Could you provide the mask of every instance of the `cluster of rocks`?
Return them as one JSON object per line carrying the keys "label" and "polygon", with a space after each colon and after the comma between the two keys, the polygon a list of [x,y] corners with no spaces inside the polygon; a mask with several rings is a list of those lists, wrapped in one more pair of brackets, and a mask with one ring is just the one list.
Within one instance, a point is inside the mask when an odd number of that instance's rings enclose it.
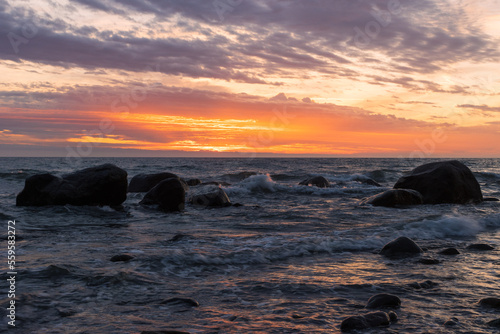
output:
{"label": "cluster of rocks", "polygon": [[[372,312],[360,315],[351,316],[343,320],[340,326],[341,331],[347,332],[378,327],[387,327],[398,320],[397,314],[393,311],[387,311],[387,309],[398,309],[401,305],[401,301],[399,297],[390,294],[383,293],[372,296],[364,307],[366,309],[381,309],[385,311]],[[391,259],[404,259],[424,253],[424,250],[411,239],[406,237],[400,237],[388,243],[378,253]],[[478,306],[491,309],[500,309],[500,298],[489,297],[479,300]],[[439,284],[428,280],[420,283],[416,282],[408,285],[415,289],[431,289]],[[485,251],[494,249],[493,246],[485,244],[471,244],[465,249],[476,251]],[[456,255],[461,253],[455,248],[446,248],[438,253],[442,255]],[[491,327],[500,327],[500,318],[486,323]],[[443,325],[448,327],[453,326],[456,321],[450,320]],[[440,262],[433,259],[432,263],[426,263],[426,261],[418,261],[424,264],[435,264]]]}
{"label": "cluster of rocks", "polygon": [[98,166],[84,169],[61,177],[50,174],[37,174],[26,179],[24,188],[18,195],[16,199],[16,206],[75,205],[84,205],[120,207],[127,197],[127,192],[147,193],[140,202],[141,205],[153,205],[166,212],[180,211],[184,210],[186,202],[207,207],[223,207],[231,205],[231,201],[219,184],[213,182],[205,184],[198,179],[184,180],[173,173],[141,174],[134,176],[128,184],[126,171],[112,164],[105,164]]}
{"label": "cluster of rocks", "polygon": [[453,160],[451,161],[435,162],[422,165],[414,169],[407,175],[400,178],[391,189],[363,200],[361,204],[370,204],[376,206],[383,206],[390,207],[423,204],[432,204],[453,203],[457,204],[478,203],[483,201],[483,196],[479,184],[470,169],[459,161]]}

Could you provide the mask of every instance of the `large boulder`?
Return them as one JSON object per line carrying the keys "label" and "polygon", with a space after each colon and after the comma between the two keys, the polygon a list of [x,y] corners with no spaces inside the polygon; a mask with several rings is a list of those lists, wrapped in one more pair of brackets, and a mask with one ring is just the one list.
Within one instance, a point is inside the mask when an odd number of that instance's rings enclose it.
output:
{"label": "large boulder", "polygon": [[369,204],[375,206],[393,207],[397,206],[414,205],[423,204],[423,198],[421,194],[417,191],[409,189],[391,189],[384,192],[370,197],[365,199],[361,203],[362,205]]}
{"label": "large boulder", "polygon": [[16,199],[16,206],[23,206],[66,205],[101,205],[118,206],[126,200],[127,186],[127,172],[124,170],[112,164],[104,164],[99,166],[88,168],[60,177],[49,174],[37,174],[26,179],[24,189],[18,195]]}
{"label": "large boulder", "polygon": [[425,204],[455,203],[460,204],[481,202],[483,198],[479,184],[470,169],[458,161],[454,160],[452,161],[437,162],[425,164],[416,168],[407,175],[400,178],[393,187],[396,189],[412,189],[417,191],[422,194],[424,203]]}
{"label": "large boulder", "polygon": [[321,188],[325,188],[330,187],[330,183],[329,182],[325,177],[321,176],[316,176],[309,178],[299,183],[299,185],[314,186]]}
{"label": "large boulder", "polygon": [[216,185],[202,185],[192,189],[191,190],[188,196],[188,202],[197,205],[212,207],[221,207],[230,206],[231,203],[227,195],[222,188]]}
{"label": "large boulder", "polygon": [[169,178],[162,181],[152,188],[144,197],[139,204],[144,205],[158,205],[160,209],[167,212],[180,211],[184,210],[185,204],[185,188],[182,182],[179,178]]}
{"label": "large boulder", "polygon": [[165,179],[174,178],[181,180],[186,191],[188,191],[189,187],[185,181],[175,174],[167,172],[151,174],[139,174],[133,177],[130,182],[128,189],[129,192],[147,192],[151,190],[155,186]]}
{"label": "large boulder", "polygon": [[384,246],[380,252],[380,254],[390,257],[398,257],[409,256],[417,254],[423,253],[423,251],[414,241],[407,237],[400,237],[388,243]]}

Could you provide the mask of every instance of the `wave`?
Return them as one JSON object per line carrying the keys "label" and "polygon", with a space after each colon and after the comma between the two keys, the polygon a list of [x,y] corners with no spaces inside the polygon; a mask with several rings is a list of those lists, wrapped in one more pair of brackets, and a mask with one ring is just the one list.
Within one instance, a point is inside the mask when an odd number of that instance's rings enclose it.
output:
{"label": "wave", "polygon": [[351,175],[336,177],[334,184],[328,188],[320,188],[312,186],[307,186],[296,184],[281,184],[274,181],[269,174],[260,174],[251,176],[238,183],[224,189],[228,195],[237,195],[255,193],[271,193],[280,192],[296,194],[309,194],[322,196],[331,195],[339,195],[349,193],[359,193],[369,195],[376,189],[381,189],[375,186],[364,184],[359,180],[370,180],[370,178],[360,174]]}

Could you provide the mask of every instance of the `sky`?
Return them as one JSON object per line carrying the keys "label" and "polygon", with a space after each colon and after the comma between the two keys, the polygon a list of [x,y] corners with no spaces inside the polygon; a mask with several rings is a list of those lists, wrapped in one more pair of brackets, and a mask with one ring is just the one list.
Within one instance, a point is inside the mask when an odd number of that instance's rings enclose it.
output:
{"label": "sky", "polygon": [[98,156],[228,156],[238,157],[281,156],[401,157],[408,158],[445,157],[500,157],[500,0],[441,0],[197,0],[0,0],[0,156],[55,156],[72,158]]}

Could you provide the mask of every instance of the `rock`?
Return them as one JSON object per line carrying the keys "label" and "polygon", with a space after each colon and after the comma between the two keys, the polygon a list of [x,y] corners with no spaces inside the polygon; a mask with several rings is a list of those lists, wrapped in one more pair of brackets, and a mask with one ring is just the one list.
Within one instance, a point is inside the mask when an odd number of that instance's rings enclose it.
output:
{"label": "rock", "polygon": [[160,330],[156,331],[141,331],[141,334],[190,334],[189,332],[174,330]]}
{"label": "rock", "polygon": [[497,319],[487,322],[486,324],[491,327],[500,328],[500,318],[498,319]]}
{"label": "rock", "polygon": [[496,202],[500,201],[500,199],[491,197],[490,197],[483,198],[483,201],[489,201]]}
{"label": "rock", "polygon": [[299,183],[299,185],[314,186],[321,188],[325,188],[330,187],[330,183],[325,177],[321,176],[315,176],[310,178],[309,178]]}
{"label": "rock", "polygon": [[105,205],[114,206],[118,206],[126,200],[127,186],[127,172],[117,166],[110,164],[104,164],[99,166],[88,168],[60,177],[49,174],[37,174],[26,179],[24,189],[17,195],[16,202],[16,206],[34,206],[57,205],[86,205],[101,206]]}
{"label": "rock", "polygon": [[379,183],[372,179],[367,179],[359,181],[363,184],[365,184],[378,187],[382,187]]}
{"label": "rock", "polygon": [[188,186],[196,186],[202,184],[202,181],[199,179],[195,178],[193,179],[189,179],[186,181],[185,181]]}
{"label": "rock", "polygon": [[160,304],[166,304],[183,305],[191,307],[198,307],[201,305],[196,300],[189,298],[174,297],[160,302]]}
{"label": "rock", "polygon": [[204,182],[200,185],[214,185],[220,187],[218,186],[223,186],[228,187],[226,186],[231,186],[231,184],[226,182],[220,181],[221,182],[217,181],[210,181],[208,182]]}
{"label": "rock", "polygon": [[148,192],[140,203],[140,204],[145,205],[159,205],[160,209],[167,212],[180,211],[184,210],[185,204],[185,189],[180,179],[176,178],[170,178],[162,181],[154,187]]}
{"label": "rock", "polygon": [[414,241],[409,238],[405,237],[400,237],[385,245],[380,252],[380,254],[391,257],[392,256],[407,256],[422,253],[423,251]]}
{"label": "rock", "polygon": [[418,262],[422,264],[429,265],[439,264],[440,262],[439,260],[432,258],[420,258]]}
{"label": "rock", "polygon": [[418,283],[418,282],[407,284],[411,287],[417,289],[427,289],[432,288],[438,286],[438,283],[433,282],[429,280],[426,281],[421,283]]}
{"label": "rock", "polygon": [[175,178],[180,179],[177,175],[172,173],[164,172],[165,173],[147,174],[139,174],[134,176],[131,180],[128,189],[129,192],[147,192],[149,191],[163,180],[171,178]]}
{"label": "rock", "polygon": [[380,312],[375,312],[357,316],[352,316],[343,320],[341,324],[341,331],[346,332],[354,330],[359,330],[376,327],[386,326],[390,326],[391,319],[389,315],[385,312],[379,311]]}
{"label": "rock", "polygon": [[404,189],[392,189],[384,192],[367,198],[361,201],[361,205],[368,204],[375,206],[380,206],[391,207],[409,205],[414,205],[423,204],[423,198],[421,194],[414,190]]}
{"label": "rock", "polygon": [[487,244],[480,243],[478,244],[472,244],[468,246],[467,245],[467,249],[471,250],[486,251],[492,250],[496,249],[492,246]]}
{"label": "rock", "polygon": [[454,318],[447,320],[444,324],[445,327],[453,327],[458,325],[458,320],[457,318]]}
{"label": "rock", "polygon": [[482,202],[483,198],[479,184],[470,169],[458,161],[455,160],[451,161],[437,162],[425,164],[414,169],[409,175],[401,177],[394,186],[395,189],[412,189],[422,193],[424,204],[455,203],[459,204],[474,203]]}
{"label": "rock", "polygon": [[375,309],[382,308],[396,308],[400,307],[401,303],[401,302],[400,298],[394,295],[382,293],[383,294],[378,294],[373,296],[369,299],[367,304],[365,308]]}
{"label": "rock", "polygon": [[203,184],[195,188],[190,191],[188,198],[188,202],[197,205],[212,207],[221,207],[230,206],[231,203],[227,195],[221,187],[213,185],[203,185]]}
{"label": "rock", "polygon": [[490,298],[485,298],[480,300],[479,303],[480,306],[498,309],[500,309],[500,298],[488,297]]}
{"label": "rock", "polygon": [[444,255],[457,255],[461,253],[455,248],[453,247],[449,247],[451,248],[447,248],[439,252],[439,254]]}
{"label": "rock", "polygon": [[126,254],[119,254],[121,255],[116,255],[112,257],[111,257],[110,261],[115,262],[126,262],[134,258],[133,256]]}
{"label": "rock", "polygon": [[398,316],[395,312],[391,311],[389,311],[388,314],[391,322],[396,322],[398,320]]}

